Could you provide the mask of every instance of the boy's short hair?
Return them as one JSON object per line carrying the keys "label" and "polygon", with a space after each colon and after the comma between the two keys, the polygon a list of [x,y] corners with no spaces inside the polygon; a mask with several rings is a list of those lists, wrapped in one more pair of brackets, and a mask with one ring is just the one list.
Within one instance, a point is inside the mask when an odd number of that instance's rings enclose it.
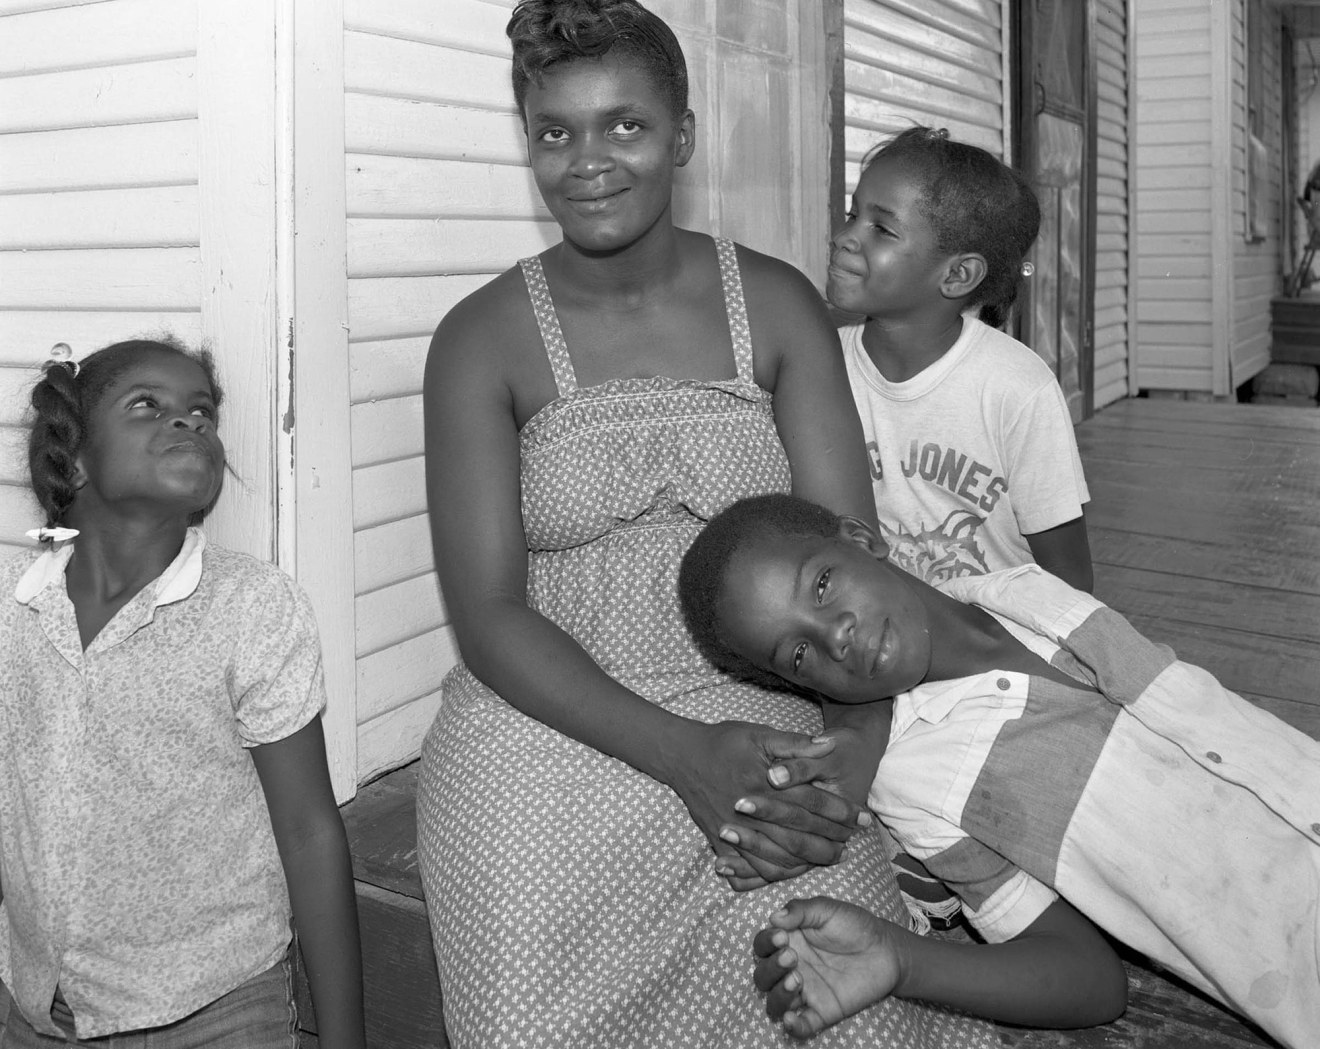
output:
{"label": "boy's short hair", "polygon": [[980,319],[993,327],[1002,326],[1016,300],[1023,281],[1023,263],[1039,233],[1041,214],[1038,197],[1024,176],[987,151],[973,144],[950,139],[947,130],[919,125],[906,129],[863,157],[862,172],[882,156],[906,164],[921,185],[920,210],[930,223],[940,253],[977,252],[987,261],[986,275],[965,304],[980,307]]}
{"label": "boy's short hair", "polygon": [[776,493],[741,499],[712,518],[682,558],[678,584],[680,602],[685,622],[699,650],[719,669],[764,686],[779,689],[796,686],[731,650],[720,636],[716,613],[726,587],[727,574],[735,554],[756,540],[783,537],[834,537],[839,534],[841,518],[822,506],[789,494]]}

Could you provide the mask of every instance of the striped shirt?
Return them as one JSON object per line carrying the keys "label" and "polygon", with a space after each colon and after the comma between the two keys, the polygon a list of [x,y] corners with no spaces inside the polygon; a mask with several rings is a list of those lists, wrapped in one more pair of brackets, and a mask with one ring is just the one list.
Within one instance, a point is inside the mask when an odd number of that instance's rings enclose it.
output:
{"label": "striped shirt", "polygon": [[1091,687],[1072,688],[1044,678],[999,671],[921,686],[896,698],[890,743],[872,788],[870,804],[903,847],[961,896],[970,922],[991,943],[1022,934],[1060,894],[1101,928],[1250,1018],[1287,1045],[1313,1044],[1320,1020],[1320,744],[1222,687],[1214,677],[1143,637],[1119,614],[1033,565],[944,583],[943,592],[989,611],[1030,648]]}

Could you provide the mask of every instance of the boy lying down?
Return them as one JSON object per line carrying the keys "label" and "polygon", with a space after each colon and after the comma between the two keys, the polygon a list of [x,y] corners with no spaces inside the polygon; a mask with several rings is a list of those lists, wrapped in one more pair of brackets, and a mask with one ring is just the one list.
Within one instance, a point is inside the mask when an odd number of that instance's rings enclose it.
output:
{"label": "boy lying down", "polygon": [[1314,1046],[1320,1026],[1320,744],[1224,688],[1214,677],[1142,637],[1120,614],[1032,565],[932,587],[887,563],[884,543],[866,526],[789,495],[745,499],[713,518],[684,558],[679,591],[689,628],[711,660],[732,673],[858,704],[893,697],[890,737],[868,802],[901,846],[960,896],[966,916],[985,943],[957,943],[920,937],[837,899],[792,900],[756,935],[756,980],[770,1011],[794,1036],[807,1037],[889,995],[921,998],[1007,1022],[1064,1027],[1105,1022],[1126,1007],[1123,968],[1094,924],[1245,1016],[1292,1049]]}

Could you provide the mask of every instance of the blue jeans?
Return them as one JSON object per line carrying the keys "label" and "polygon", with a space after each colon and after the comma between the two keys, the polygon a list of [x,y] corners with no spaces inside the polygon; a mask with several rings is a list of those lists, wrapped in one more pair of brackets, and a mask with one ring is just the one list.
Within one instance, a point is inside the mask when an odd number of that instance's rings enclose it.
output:
{"label": "blue jeans", "polygon": [[189,1016],[168,1025],[79,1041],[74,1034],[72,1013],[62,999],[57,999],[52,1008],[52,1020],[66,1034],[64,1039],[43,1034],[33,1029],[23,1016],[4,985],[0,982],[0,1049],[65,1049],[82,1046],[92,1049],[298,1049],[297,1009],[293,998],[292,967],[288,956],[281,962]]}

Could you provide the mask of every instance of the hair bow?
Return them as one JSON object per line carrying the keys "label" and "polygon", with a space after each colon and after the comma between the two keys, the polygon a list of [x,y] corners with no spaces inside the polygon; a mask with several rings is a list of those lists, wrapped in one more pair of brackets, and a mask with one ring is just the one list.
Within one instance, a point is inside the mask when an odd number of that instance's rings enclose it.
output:
{"label": "hair bow", "polygon": [[78,529],[56,526],[43,526],[43,527],[26,531],[25,535],[29,538],[41,542],[60,542],[74,538],[80,534]]}

